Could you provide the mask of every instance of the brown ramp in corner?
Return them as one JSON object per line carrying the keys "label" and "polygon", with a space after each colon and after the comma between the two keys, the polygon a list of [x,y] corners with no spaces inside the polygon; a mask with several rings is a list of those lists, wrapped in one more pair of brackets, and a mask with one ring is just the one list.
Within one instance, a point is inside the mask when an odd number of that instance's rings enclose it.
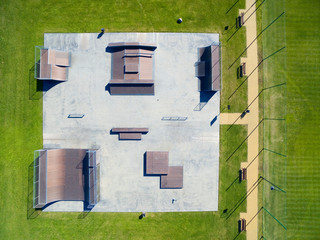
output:
{"label": "brown ramp in corner", "polygon": [[83,167],[83,161],[86,156],[86,150],[76,149],[58,149],[54,150],[48,150],[47,153],[47,202],[51,202],[61,200],[79,200],[84,201],[84,190]]}
{"label": "brown ramp in corner", "polygon": [[162,189],[166,189],[183,188],[183,166],[171,166],[170,165],[169,170],[167,175],[161,175],[161,187]]}

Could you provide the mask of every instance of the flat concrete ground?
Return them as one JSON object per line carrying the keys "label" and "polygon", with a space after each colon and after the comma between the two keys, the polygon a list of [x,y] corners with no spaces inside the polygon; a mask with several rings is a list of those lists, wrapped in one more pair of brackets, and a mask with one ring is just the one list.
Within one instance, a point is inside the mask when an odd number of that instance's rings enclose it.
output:
{"label": "flat concrete ground", "polygon": [[[219,119],[212,121],[219,113],[220,93],[216,92],[201,111],[194,111],[200,100],[194,64],[197,60],[197,48],[206,46],[219,41],[219,34],[173,33],[105,33],[99,40],[96,33],[90,34],[44,34],[44,47],[69,51],[73,54],[69,71],[69,80],[56,85],[46,92],[43,99],[43,140],[44,148],[98,148],[97,159],[100,164],[100,201],[92,211],[121,212],[136,212],[143,211],[150,212],[173,211],[218,211],[219,149]],[[111,77],[111,54],[104,50],[110,42],[151,42],[157,44],[154,57],[155,96],[111,96],[105,88]],[[160,177],[143,176],[143,156],[146,151],[169,151],[169,166],[182,165],[184,169],[183,189],[160,189]],[[149,134],[143,135],[141,141],[119,141],[117,135],[111,135],[110,130],[114,127],[149,127]],[[81,202],[59,202],[46,208],[47,211],[83,211]],[[187,117],[187,121],[162,121],[161,117]],[[85,114],[83,119],[68,118],[68,114]],[[178,200],[172,204],[172,198]]]}

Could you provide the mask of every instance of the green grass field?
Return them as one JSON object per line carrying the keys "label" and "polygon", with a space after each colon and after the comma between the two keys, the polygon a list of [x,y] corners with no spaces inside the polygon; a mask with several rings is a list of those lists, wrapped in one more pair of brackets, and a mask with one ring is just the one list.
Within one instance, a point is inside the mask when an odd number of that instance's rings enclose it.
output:
{"label": "green grass field", "polygon": [[[1,138],[0,159],[1,178],[0,185],[0,196],[2,200],[2,206],[0,210],[0,239],[7,239],[162,239],[232,239],[237,236],[237,221],[240,211],[245,211],[245,202],[236,208],[238,202],[245,192],[245,185],[236,181],[240,162],[246,155],[246,143],[227,161],[225,161],[247,134],[246,128],[237,125],[227,133],[225,127],[221,128],[222,135],[221,142],[223,147],[221,151],[219,206],[219,212],[179,213],[147,213],[147,218],[138,221],[138,213],[91,213],[87,215],[78,213],[57,213],[35,212],[30,201],[31,195],[32,168],[29,167],[33,160],[33,150],[42,148],[42,104],[41,93],[37,91],[32,75],[34,63],[34,45],[43,45],[43,32],[98,32],[102,26],[109,31],[158,31],[181,32],[219,32],[221,36],[223,60],[223,82],[225,86],[222,98],[223,105],[231,104],[232,111],[239,111],[246,107],[245,85],[231,101],[225,99],[237,87],[236,70],[239,61],[229,70],[230,65],[239,55],[245,47],[244,33],[242,29],[233,35],[235,27],[224,33],[224,26],[233,26],[239,8],[244,8],[244,0],[240,0],[232,7],[234,1],[173,1],[169,0],[111,1],[75,1],[3,0],[0,5],[1,24],[0,29],[0,134]],[[184,21],[180,26],[176,22],[177,17],[182,17]],[[246,234],[242,233],[236,239],[244,239]],[[235,139],[235,135],[240,137]]]}
{"label": "green grass field", "polygon": [[287,51],[287,73],[288,95],[287,119],[288,145],[287,184],[288,193],[287,200],[287,205],[288,239],[319,239],[320,233],[319,223],[320,221],[320,167],[319,163],[320,149],[320,140],[319,136],[320,130],[320,109],[319,105],[320,101],[320,41],[319,37],[320,11],[320,1],[306,1],[298,0],[296,1],[287,1],[286,5],[287,15],[286,21]]}
{"label": "green grass field", "polygon": [[[245,84],[229,100],[230,96],[242,81],[235,76],[239,61],[229,68],[245,47],[244,36],[244,28],[236,32],[234,25],[238,9],[244,7],[244,0],[240,0],[232,7],[236,1],[181,1],[157,0],[123,1],[54,1],[20,0],[3,0],[0,5],[1,24],[0,29],[0,129],[1,142],[0,155],[0,195],[3,203],[0,212],[0,239],[92,239],[96,238],[117,239],[227,239],[245,239],[244,232],[238,236],[236,223],[240,211],[245,211],[245,201],[236,210],[237,203],[245,192],[245,185],[237,182],[237,173],[241,161],[246,158],[246,144],[242,145],[234,155],[226,162],[230,156],[247,134],[246,128],[242,126],[233,126],[229,132],[226,126],[221,126],[219,212],[181,213],[148,213],[147,218],[139,222],[137,213],[90,213],[86,215],[78,213],[56,213],[34,212],[30,205],[30,165],[33,160],[33,150],[42,148],[42,105],[41,94],[35,91],[35,83],[30,76],[34,63],[34,45],[43,45],[43,32],[98,32],[102,26],[109,31],[159,31],[182,32],[219,32],[221,36],[223,60],[223,87],[221,99],[221,110],[226,112],[226,106],[230,103],[232,112],[242,111],[246,106],[247,101],[246,94],[247,88]],[[269,58],[263,62],[262,84],[261,88],[268,88],[262,95],[264,110],[262,117],[272,119],[287,119],[283,120],[264,120],[263,147],[272,151],[264,151],[261,172],[265,177],[287,191],[285,195],[279,192],[271,192],[265,182],[261,188],[261,204],[286,226],[287,230],[283,228],[265,212],[259,216],[261,220],[261,233],[267,239],[317,239],[320,234],[319,224],[320,220],[320,168],[318,162],[320,153],[319,122],[320,79],[319,44],[320,2],[315,0],[295,0],[291,1],[259,0],[257,4],[261,2],[261,30],[265,27],[283,12],[285,13],[265,31],[260,41],[261,58]],[[182,17],[184,21],[181,25],[176,24],[177,17]],[[229,31],[224,31],[224,26],[229,26]],[[286,48],[277,53],[284,45]]]}
{"label": "green grass field", "polygon": [[[261,83],[260,89],[262,92],[260,100],[260,118],[264,119],[261,130],[260,145],[260,149],[265,149],[261,154],[262,159],[261,164],[260,174],[272,183],[282,189],[286,190],[286,170],[287,165],[286,150],[286,87],[286,58],[285,11],[284,1],[277,1],[272,0],[268,1],[258,1],[260,6],[258,15],[260,20],[260,26],[258,23],[259,32],[263,31],[260,41],[261,60],[263,61],[262,68],[260,68],[261,74]],[[259,189],[260,193],[260,207],[265,207],[260,216],[260,235],[267,239],[286,239],[287,231],[283,226],[287,226],[286,203],[287,195],[281,191],[271,190],[272,185],[266,181],[263,181]],[[280,223],[271,217],[274,216]]]}
{"label": "green grass field", "polygon": [[[270,184],[264,183],[260,193],[262,200],[260,204],[267,208],[287,229],[287,231],[277,222],[265,212],[260,218],[261,222],[261,233],[265,239],[319,239],[320,206],[318,202],[320,198],[320,168],[317,163],[319,158],[319,121],[320,117],[318,104],[320,99],[319,68],[319,52],[320,48],[319,41],[320,5],[318,1],[281,1],[269,0],[264,2],[261,8],[262,12],[261,27],[262,29],[284,12],[286,13],[281,17],[266,30],[262,37],[263,53],[263,58],[275,53],[263,63],[263,88],[274,86],[263,92],[263,117],[275,119],[264,121],[263,147],[273,151],[264,151],[261,174],[278,186],[286,190],[286,194],[270,190]],[[278,52],[277,51],[283,47],[285,48]]]}

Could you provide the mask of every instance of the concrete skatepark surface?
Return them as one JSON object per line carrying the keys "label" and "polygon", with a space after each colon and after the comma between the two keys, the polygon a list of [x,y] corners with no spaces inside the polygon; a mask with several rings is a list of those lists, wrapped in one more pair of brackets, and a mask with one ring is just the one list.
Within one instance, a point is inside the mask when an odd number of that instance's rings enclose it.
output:
{"label": "concrete skatepark surface", "polygon": [[[53,49],[70,51],[72,56],[67,81],[53,86],[43,96],[43,148],[86,148],[97,149],[97,160],[100,165],[100,200],[92,211],[103,212],[154,212],[177,211],[218,211],[219,160],[219,117],[213,121],[220,111],[220,92],[215,93],[200,112],[194,110],[200,102],[200,97],[194,64],[197,60],[197,48],[208,46],[214,42],[219,42],[219,34],[171,33],[106,33],[99,38],[97,33],[75,34],[64,34],[52,33],[44,35],[44,46]],[[154,43],[158,46],[154,53],[155,96],[111,96],[107,90],[107,85],[111,77],[111,54],[105,51],[110,42],[135,42]],[[183,189],[160,189],[160,177],[144,176],[144,155],[145,151],[169,151],[169,166],[183,166]],[[109,134],[112,127],[149,127],[149,133],[142,136],[142,141],[118,141],[118,135]],[[83,211],[83,202],[67,201],[69,202],[58,202],[47,207],[44,211]],[[187,117],[186,121],[164,121],[161,117]],[[84,118],[68,118],[68,114],[84,114]],[[173,197],[176,201],[172,202]]]}

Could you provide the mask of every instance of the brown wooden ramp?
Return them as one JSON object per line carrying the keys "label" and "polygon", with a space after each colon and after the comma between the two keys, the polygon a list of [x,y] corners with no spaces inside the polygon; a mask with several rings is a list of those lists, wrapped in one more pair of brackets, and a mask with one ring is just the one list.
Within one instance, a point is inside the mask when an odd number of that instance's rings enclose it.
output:
{"label": "brown wooden ramp", "polygon": [[109,43],[108,47],[112,55],[112,65],[111,79],[109,83],[110,95],[154,95],[153,62],[153,53],[156,48],[155,44],[143,44],[136,42],[130,43],[132,42],[121,42],[117,43]]}
{"label": "brown wooden ramp", "polygon": [[161,187],[162,189],[166,189],[183,188],[183,166],[171,166],[170,165],[169,170],[167,175],[161,175]]}
{"label": "brown wooden ramp", "polygon": [[168,174],[169,165],[168,167],[169,161],[169,152],[157,151],[153,151],[155,152],[146,152],[146,174],[154,175],[167,174]]}
{"label": "brown wooden ramp", "polygon": [[57,201],[86,201],[90,204],[95,202],[96,186],[96,167],[95,156],[92,158],[93,150],[89,154],[87,149],[51,149],[47,150],[42,150],[39,158],[35,159],[36,164],[40,166],[35,168],[35,181],[34,188],[35,193],[34,208],[41,208],[50,203]]}

